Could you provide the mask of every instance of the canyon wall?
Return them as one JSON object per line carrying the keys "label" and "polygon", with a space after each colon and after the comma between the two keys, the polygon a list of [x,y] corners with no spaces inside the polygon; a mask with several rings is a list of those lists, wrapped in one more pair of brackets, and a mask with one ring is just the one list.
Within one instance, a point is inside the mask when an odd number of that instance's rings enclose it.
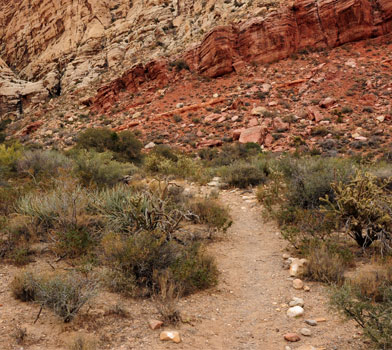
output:
{"label": "canyon wall", "polygon": [[[218,26],[209,32],[200,44],[184,53],[181,58],[185,61],[192,71],[213,78],[239,70],[244,64],[255,63],[267,63],[286,58],[298,51],[306,49],[313,50],[336,47],[346,43],[384,35],[392,31],[392,2],[388,0],[296,0],[287,6],[264,17],[253,18],[239,25]],[[135,70],[131,69],[121,77],[100,89],[95,101],[96,108],[101,108],[115,99],[116,89],[119,85],[135,90],[135,86],[132,82]],[[139,76],[144,77],[140,81],[149,81],[151,63],[142,70],[140,66],[136,68]],[[166,74],[163,67],[157,87],[162,86],[161,82],[166,80],[161,78]]]}

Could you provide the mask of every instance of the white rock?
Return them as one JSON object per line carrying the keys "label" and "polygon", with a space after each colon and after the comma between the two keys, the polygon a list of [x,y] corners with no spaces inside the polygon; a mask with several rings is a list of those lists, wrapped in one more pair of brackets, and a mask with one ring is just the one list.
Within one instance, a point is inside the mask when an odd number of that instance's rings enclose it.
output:
{"label": "white rock", "polygon": [[375,118],[380,122],[384,122],[385,118],[385,116],[379,116]]}
{"label": "white rock", "polygon": [[291,301],[290,300],[289,305],[290,307],[299,306],[303,307],[304,305],[304,300],[302,298],[294,297],[293,297]]}
{"label": "white rock", "polygon": [[153,142],[148,143],[147,146],[146,144],[144,148],[147,149],[151,149],[155,147],[157,145]]}
{"label": "white rock", "polygon": [[302,328],[300,331],[301,334],[305,336],[311,336],[312,333],[310,329],[306,328]]}
{"label": "white rock", "polygon": [[287,311],[287,316],[292,317],[298,317],[303,315],[304,313],[304,309],[300,306],[296,306],[289,308]]}

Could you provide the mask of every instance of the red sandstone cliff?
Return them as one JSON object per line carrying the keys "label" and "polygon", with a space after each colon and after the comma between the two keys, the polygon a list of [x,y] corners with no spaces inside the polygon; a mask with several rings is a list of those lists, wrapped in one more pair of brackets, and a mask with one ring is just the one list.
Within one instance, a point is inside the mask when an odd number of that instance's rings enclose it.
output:
{"label": "red sandstone cliff", "polygon": [[[384,35],[392,31],[392,2],[388,0],[321,0],[317,2],[313,0],[296,0],[288,7],[272,13],[265,18],[254,18],[240,25],[220,26],[210,31],[199,45],[183,54],[182,58],[186,61],[191,70],[212,78],[232,72],[243,64],[252,62],[266,63],[286,58],[297,51],[306,48],[332,48],[350,42]],[[121,77],[99,90],[95,100],[95,107],[99,109],[112,102],[121,87],[128,90],[133,91],[143,82],[158,78],[158,86],[164,86],[168,80],[168,72],[164,63],[160,61],[151,63],[145,66],[139,65],[133,68]]]}

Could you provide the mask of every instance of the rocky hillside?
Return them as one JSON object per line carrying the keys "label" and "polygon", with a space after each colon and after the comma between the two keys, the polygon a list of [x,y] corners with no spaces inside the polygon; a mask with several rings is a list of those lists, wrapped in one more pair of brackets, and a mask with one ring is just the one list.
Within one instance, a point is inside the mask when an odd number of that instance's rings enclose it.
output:
{"label": "rocky hillside", "polygon": [[[392,3],[387,0],[313,0],[279,1],[266,0],[252,1],[235,0],[111,1],[22,1],[20,6],[5,0],[0,2],[0,96],[0,116],[13,120],[8,131],[27,140],[39,140],[45,144],[58,143],[65,145],[72,144],[75,132],[89,126],[110,126],[114,128],[139,130],[145,142],[168,142],[186,148],[218,145],[233,138],[243,142],[256,141],[273,150],[292,148],[301,145],[312,147],[319,144],[318,136],[336,135],[336,130],[328,130],[331,123],[340,122],[334,128],[358,141],[367,143],[369,137],[363,134],[381,135],[378,145],[388,140],[391,123],[389,103],[390,37],[392,30]],[[355,129],[356,120],[370,115],[373,127],[365,132]],[[343,45],[353,51],[336,49]],[[312,131],[322,126],[326,131]]]}

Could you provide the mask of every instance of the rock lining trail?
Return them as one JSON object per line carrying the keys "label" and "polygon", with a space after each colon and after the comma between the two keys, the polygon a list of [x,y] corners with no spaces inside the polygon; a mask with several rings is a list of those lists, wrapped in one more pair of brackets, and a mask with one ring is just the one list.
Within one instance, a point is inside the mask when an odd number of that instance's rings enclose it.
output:
{"label": "rock lining trail", "polygon": [[[262,217],[262,209],[257,203],[254,195],[245,194],[241,196],[238,191],[221,191],[220,200],[229,206],[234,223],[224,238],[211,244],[209,252],[215,256],[221,274],[218,287],[213,291],[191,296],[182,303],[181,310],[190,315],[198,315],[199,321],[193,327],[185,326],[182,332],[184,342],[175,347],[179,349],[240,350],[272,350],[283,349],[287,346],[296,349],[307,344],[318,349],[353,349],[360,350],[363,345],[353,324],[343,321],[329,310],[327,294],[322,285],[310,282],[311,291],[295,290],[292,286],[292,280],[289,276],[289,272],[282,267],[282,258],[283,250],[287,245],[274,223],[264,221]],[[288,305],[293,296],[305,299],[305,313],[303,317],[293,319],[286,316]],[[294,332],[300,335],[301,339],[298,343],[290,344],[283,339],[284,334]],[[305,319],[324,318],[328,320],[312,328],[305,324]],[[300,330],[307,327],[311,329],[312,336],[302,336]]]}

